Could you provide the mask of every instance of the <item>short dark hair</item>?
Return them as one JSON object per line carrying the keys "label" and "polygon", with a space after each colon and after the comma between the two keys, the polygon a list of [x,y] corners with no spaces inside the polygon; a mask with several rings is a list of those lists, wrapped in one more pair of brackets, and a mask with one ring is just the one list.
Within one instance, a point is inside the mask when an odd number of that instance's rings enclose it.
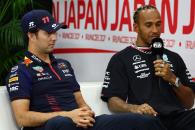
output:
{"label": "short dark hair", "polygon": [[134,23],[137,23],[138,21],[138,15],[141,11],[149,9],[157,9],[155,6],[151,5],[144,5],[146,6],[142,6],[138,8],[137,9],[134,13],[133,17]]}

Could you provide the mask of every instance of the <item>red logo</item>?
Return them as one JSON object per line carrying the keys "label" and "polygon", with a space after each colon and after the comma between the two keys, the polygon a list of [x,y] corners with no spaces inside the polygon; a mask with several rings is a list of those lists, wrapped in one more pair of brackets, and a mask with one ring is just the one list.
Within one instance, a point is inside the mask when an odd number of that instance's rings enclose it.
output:
{"label": "red logo", "polygon": [[44,23],[49,23],[49,17],[47,16],[45,17],[43,17],[42,20]]}

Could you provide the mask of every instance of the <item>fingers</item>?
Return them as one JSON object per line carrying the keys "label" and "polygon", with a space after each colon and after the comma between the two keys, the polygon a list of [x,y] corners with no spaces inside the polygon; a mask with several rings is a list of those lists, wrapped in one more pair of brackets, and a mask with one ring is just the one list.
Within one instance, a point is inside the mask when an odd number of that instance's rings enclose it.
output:
{"label": "fingers", "polygon": [[91,117],[94,117],[95,115],[94,111],[93,111],[88,107],[83,107],[79,109],[82,111],[84,111],[89,113]]}
{"label": "fingers", "polygon": [[155,75],[156,75],[161,77],[166,76],[169,71],[169,68],[170,70],[169,64],[168,64],[162,60],[158,60],[154,61],[154,63]]}
{"label": "fingers", "polygon": [[94,112],[88,109],[84,108],[80,108],[80,112],[78,114],[79,118],[80,118],[78,122],[77,121],[77,126],[80,127],[85,128],[92,127],[95,122],[94,116]]}
{"label": "fingers", "polygon": [[81,111],[79,114],[80,117],[85,117],[89,116],[90,117],[94,117],[94,112],[90,110],[85,110],[87,111]]}
{"label": "fingers", "polygon": [[156,116],[158,114],[150,105],[146,104],[144,104],[140,105],[140,107],[138,109],[138,113],[141,114],[146,114]]}
{"label": "fingers", "polygon": [[92,118],[90,117],[86,117],[81,119],[80,119],[78,123],[77,121],[77,126],[80,127],[86,128],[91,127],[92,127],[95,122],[96,121]]}

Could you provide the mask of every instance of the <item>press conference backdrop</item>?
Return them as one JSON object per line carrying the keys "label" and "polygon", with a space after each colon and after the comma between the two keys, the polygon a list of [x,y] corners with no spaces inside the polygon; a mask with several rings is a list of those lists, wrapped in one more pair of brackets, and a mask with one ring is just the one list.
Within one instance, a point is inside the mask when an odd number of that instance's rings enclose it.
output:
{"label": "press conference backdrop", "polygon": [[181,55],[193,77],[195,77],[195,4],[195,0],[53,0],[53,15],[57,21],[62,22],[70,27],[67,29],[63,29],[58,32],[58,40],[54,52],[55,56],[60,58],[64,58],[70,61],[74,69],[78,81],[82,81],[86,82],[91,81],[103,81],[105,70],[108,62],[112,55],[135,42],[136,34],[133,30],[133,13],[139,5],[151,4],[156,6],[160,12],[162,17],[162,33],[161,37],[164,41],[166,48],[177,52]]}

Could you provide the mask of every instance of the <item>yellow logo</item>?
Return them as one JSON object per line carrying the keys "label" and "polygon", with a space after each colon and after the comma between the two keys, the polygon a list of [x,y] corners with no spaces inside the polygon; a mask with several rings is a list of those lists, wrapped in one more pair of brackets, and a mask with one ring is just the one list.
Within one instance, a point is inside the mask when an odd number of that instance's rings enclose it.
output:
{"label": "yellow logo", "polygon": [[33,61],[29,59],[29,58],[25,56],[24,58],[24,62],[23,63],[27,66],[33,62]]}
{"label": "yellow logo", "polygon": [[18,81],[18,75],[17,77],[13,77],[9,79],[9,83],[13,82]]}

